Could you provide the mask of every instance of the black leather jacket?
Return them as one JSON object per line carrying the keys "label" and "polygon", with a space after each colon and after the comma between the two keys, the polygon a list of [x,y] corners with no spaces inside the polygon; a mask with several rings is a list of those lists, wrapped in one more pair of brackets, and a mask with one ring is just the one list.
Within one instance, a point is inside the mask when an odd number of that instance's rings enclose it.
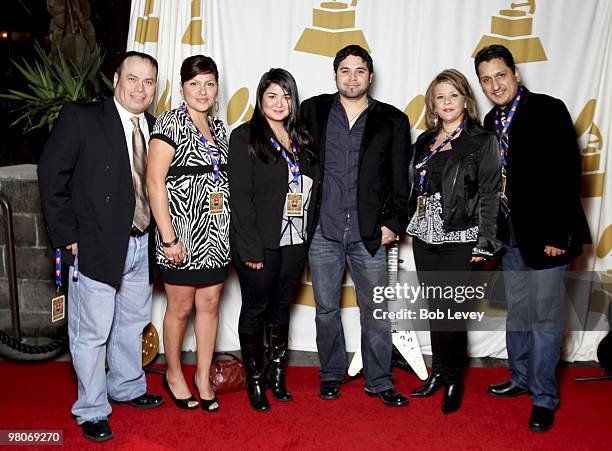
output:
{"label": "black leather jacket", "polygon": [[[463,230],[473,226],[479,226],[479,231],[475,254],[495,254],[503,248],[502,242],[496,239],[501,171],[498,142],[496,136],[468,119],[460,136],[451,142],[452,147],[442,174],[442,215],[445,231]],[[415,157],[411,166],[412,187],[409,205],[409,219],[415,214],[418,194],[418,171],[413,167],[428,154],[430,145],[436,136],[438,130],[428,130],[420,135],[416,141],[414,153]]]}

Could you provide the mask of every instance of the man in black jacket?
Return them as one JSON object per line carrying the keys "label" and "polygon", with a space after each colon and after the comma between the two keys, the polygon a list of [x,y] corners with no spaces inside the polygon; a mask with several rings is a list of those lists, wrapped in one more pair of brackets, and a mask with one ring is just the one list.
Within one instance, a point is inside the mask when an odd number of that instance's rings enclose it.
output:
{"label": "man in black jacket", "polygon": [[[62,249],[62,261],[70,266],[68,322],[72,359],[78,381],[78,398],[71,409],[86,438],[98,442],[113,438],[107,419],[111,412],[108,398],[140,408],[157,407],[163,403],[162,397],[146,393],[146,381],[142,366],[142,331],[151,319],[152,286],[150,280],[149,247],[150,211],[145,190],[146,144],[155,119],[145,112],[153,100],[157,76],[157,61],[149,55],[136,52],[127,52],[118,65],[114,78],[114,97],[103,102],[65,106],[47,143],[39,164],[38,173],[42,204],[53,246]],[[105,375],[105,359],[110,370]]]}
{"label": "man in black jacket", "polygon": [[555,370],[559,360],[562,343],[565,313],[564,275],[573,259],[581,254],[583,244],[590,243],[590,235],[580,198],[581,168],[579,150],[571,117],[563,102],[549,96],[530,92],[520,84],[520,73],[509,50],[497,44],[481,49],[475,60],[475,69],[484,93],[495,106],[485,117],[484,127],[497,133],[500,143],[500,155],[502,163],[502,185],[499,229],[508,249],[502,261],[508,306],[506,338],[511,380],[488,387],[491,396],[510,397],[530,393],[533,405],[528,427],[533,431],[544,432],[552,427],[559,398]]}
{"label": "man in black jacket", "polygon": [[386,278],[386,257],[385,246],[405,232],[409,191],[410,127],[406,116],[394,107],[374,99],[368,95],[373,75],[373,62],[367,51],[356,45],[350,45],[338,51],[333,64],[338,92],[314,97],[303,102],[302,109],[304,120],[314,139],[322,170],[313,222],[316,228],[312,237],[309,259],[316,304],[317,345],[321,364],[319,396],[323,399],[336,399],[340,394],[340,385],[346,369],[346,352],[340,312],[340,297],[345,267],[347,260],[359,303],[362,334],[361,339],[366,393],[380,398],[386,406],[405,406],[408,400],[393,388],[391,369],[392,340],[389,324],[373,319],[372,295],[374,287],[384,285]]}

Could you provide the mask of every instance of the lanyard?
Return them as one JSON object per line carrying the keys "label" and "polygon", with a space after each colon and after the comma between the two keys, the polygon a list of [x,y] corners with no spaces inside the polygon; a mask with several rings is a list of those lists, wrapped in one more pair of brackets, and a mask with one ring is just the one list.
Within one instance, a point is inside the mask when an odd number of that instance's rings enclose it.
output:
{"label": "lanyard", "polygon": [[442,149],[459,134],[464,127],[464,123],[462,123],[436,147],[432,150],[433,142],[430,148],[430,153],[419,163],[415,167],[419,172],[419,188],[420,192],[423,192],[427,172],[425,168],[426,163],[436,154]]}
{"label": "lanyard", "polygon": [[300,166],[298,150],[292,142],[290,146],[294,160],[293,162],[287,154],[280,144],[273,138],[275,137],[270,137],[271,144],[281,155],[286,161],[289,169],[293,177],[293,182],[297,182],[300,176]]}
{"label": "lanyard", "polygon": [[[55,284],[57,288],[58,292],[62,284],[61,271],[61,253],[60,248],[56,248],[55,253]],[[78,253],[74,259],[74,269],[72,278],[73,282],[78,282],[78,275],[79,271],[78,266]]]}
{"label": "lanyard", "polygon": [[[193,121],[189,112],[186,105],[184,103],[181,108],[183,112],[189,119],[193,124],[196,130],[198,135],[198,139],[201,141],[205,148],[209,157],[210,157],[213,168],[214,178],[215,181],[219,180],[220,175],[219,166],[219,162],[217,158],[214,154],[211,148],[212,147],[206,138],[198,128]],[[212,121],[209,115],[208,120],[208,124],[210,132],[213,138],[215,147],[220,150],[217,138],[213,131]]]}
{"label": "lanyard", "polygon": [[517,94],[513,101],[505,121],[501,121],[501,110],[497,107],[495,117],[495,126],[499,141],[500,159],[503,167],[507,166],[508,142],[508,131],[512,120],[524,91],[522,85],[519,89]]}

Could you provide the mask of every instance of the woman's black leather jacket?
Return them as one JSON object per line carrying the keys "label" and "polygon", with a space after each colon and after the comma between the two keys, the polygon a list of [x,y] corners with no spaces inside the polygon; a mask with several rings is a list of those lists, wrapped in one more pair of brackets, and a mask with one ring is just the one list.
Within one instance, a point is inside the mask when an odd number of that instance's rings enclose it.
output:
{"label": "woman's black leather jacket", "polygon": [[[479,226],[478,240],[475,246],[474,255],[492,255],[501,250],[504,245],[496,238],[501,176],[501,167],[497,137],[472,121],[467,119],[464,129],[458,138],[451,142],[452,149],[445,151],[450,152],[442,174],[441,192],[443,225],[446,231],[462,230],[474,226]],[[414,146],[414,159],[411,165],[412,186],[409,207],[409,221],[416,210],[418,191],[418,172],[415,167],[430,151],[429,147],[437,135],[437,130],[427,130],[419,136]]]}

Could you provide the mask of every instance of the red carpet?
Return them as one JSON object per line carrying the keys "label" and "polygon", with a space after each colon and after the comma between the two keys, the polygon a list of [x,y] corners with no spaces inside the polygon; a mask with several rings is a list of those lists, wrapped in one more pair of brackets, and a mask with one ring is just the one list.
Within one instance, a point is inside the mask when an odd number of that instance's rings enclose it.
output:
{"label": "red carpet", "polygon": [[[470,368],[467,373],[464,403],[460,412],[444,417],[440,411],[441,393],[429,399],[414,399],[406,408],[388,408],[376,399],[364,396],[361,379],[343,387],[341,397],[335,401],[320,401],[316,395],[318,387],[317,368],[290,367],[288,373],[288,384],[296,400],[288,403],[272,402],[272,412],[258,413],[249,408],[245,392],[220,396],[221,411],[215,414],[177,409],[165,395],[166,404],[158,409],[141,411],[128,406],[115,406],[110,422],[116,438],[100,445],[86,441],[70,415],[70,408],[76,394],[76,386],[70,363],[23,364],[1,361],[0,368],[2,378],[0,392],[0,429],[58,429],[64,431],[64,448],[72,449],[111,448],[136,450],[203,449],[358,449],[551,449],[603,449],[609,446],[612,417],[612,381],[577,383],[572,380],[576,376],[600,375],[600,369],[573,368],[560,370],[562,397],[562,405],[556,416],[556,426],[546,434],[531,433],[527,427],[530,403],[528,398],[496,399],[486,395],[486,385],[504,380],[508,373],[504,368]],[[396,387],[405,393],[415,388],[421,381],[396,369]],[[148,378],[151,392],[162,393],[161,375],[149,374]],[[187,371],[189,377],[195,368],[189,367]],[[42,392],[33,389],[42,386]]]}

